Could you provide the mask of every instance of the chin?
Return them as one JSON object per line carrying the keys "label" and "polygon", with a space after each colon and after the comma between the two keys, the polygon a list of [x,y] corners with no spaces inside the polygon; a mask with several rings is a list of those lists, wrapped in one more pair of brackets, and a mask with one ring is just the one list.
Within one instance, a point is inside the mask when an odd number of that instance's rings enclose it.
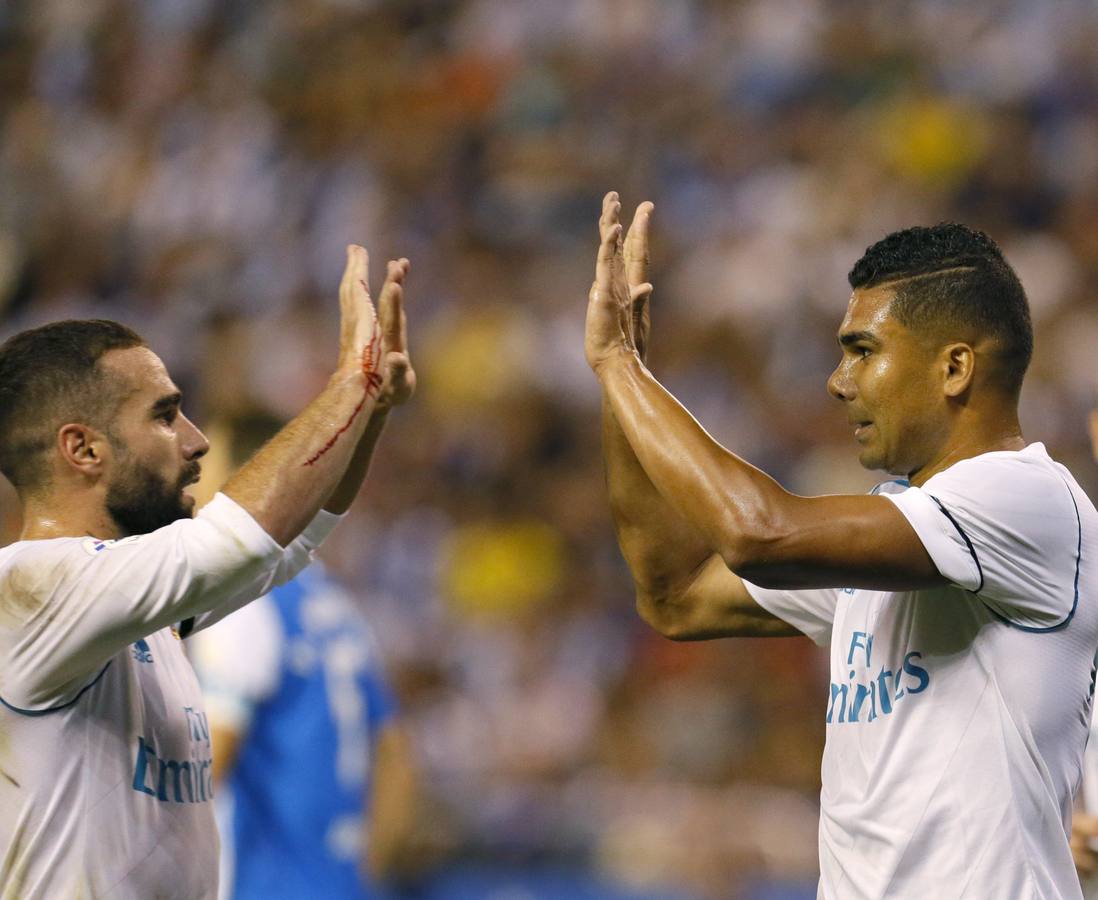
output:
{"label": "chin", "polygon": [[882,471],[892,474],[901,474],[892,470],[893,466],[885,459],[881,455],[870,450],[866,449],[859,454],[859,462],[862,467],[868,470],[877,471]]}

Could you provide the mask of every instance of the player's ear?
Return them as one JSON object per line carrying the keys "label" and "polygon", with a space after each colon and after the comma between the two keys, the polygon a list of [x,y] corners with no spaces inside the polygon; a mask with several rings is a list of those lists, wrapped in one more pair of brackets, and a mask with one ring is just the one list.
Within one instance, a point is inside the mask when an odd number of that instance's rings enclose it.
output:
{"label": "player's ear", "polygon": [[949,344],[943,348],[939,356],[940,371],[943,381],[943,391],[947,397],[955,398],[963,395],[971,386],[975,371],[975,354],[971,345],[961,342]]}
{"label": "player's ear", "polygon": [[66,466],[72,471],[92,477],[101,475],[110,453],[110,446],[105,435],[87,424],[69,423],[60,427],[57,436],[57,448]]}

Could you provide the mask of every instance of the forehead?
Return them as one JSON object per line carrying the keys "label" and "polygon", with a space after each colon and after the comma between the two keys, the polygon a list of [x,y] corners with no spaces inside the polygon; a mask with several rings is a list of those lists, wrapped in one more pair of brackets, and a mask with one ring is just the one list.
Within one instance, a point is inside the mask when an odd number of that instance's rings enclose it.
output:
{"label": "forehead", "polygon": [[901,328],[891,314],[891,306],[896,294],[895,289],[887,284],[866,289],[855,289],[850,298],[844,318],[839,328],[839,337],[856,332],[864,332],[880,337],[885,336]]}
{"label": "forehead", "polygon": [[153,402],[160,397],[178,390],[159,357],[145,346],[107,351],[101,358],[99,364],[104,373],[116,379],[121,393],[120,402]]}

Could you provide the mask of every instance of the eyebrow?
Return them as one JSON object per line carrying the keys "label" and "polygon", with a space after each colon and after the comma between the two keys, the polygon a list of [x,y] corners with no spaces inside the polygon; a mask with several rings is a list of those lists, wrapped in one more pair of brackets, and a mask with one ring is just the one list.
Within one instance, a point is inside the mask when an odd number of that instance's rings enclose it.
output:
{"label": "eyebrow", "polygon": [[154,416],[173,409],[178,408],[181,404],[182,394],[179,390],[171,394],[166,395],[158,399],[151,407],[151,412]]}
{"label": "eyebrow", "polygon": [[838,343],[844,347],[859,343],[867,343],[879,346],[881,341],[871,332],[864,330],[857,331],[845,332],[837,336]]}

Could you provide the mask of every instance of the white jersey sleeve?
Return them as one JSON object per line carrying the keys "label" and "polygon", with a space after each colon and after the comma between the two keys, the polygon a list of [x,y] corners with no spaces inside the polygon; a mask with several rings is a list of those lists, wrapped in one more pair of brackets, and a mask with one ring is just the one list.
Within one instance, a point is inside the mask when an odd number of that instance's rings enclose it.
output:
{"label": "white jersey sleeve", "polygon": [[275,694],[279,685],[285,636],[273,598],[265,595],[247,604],[220,622],[216,628],[207,629],[188,642],[188,652],[202,685],[207,714],[214,725],[243,735],[249,728],[255,707]]}
{"label": "white jersey sleeve", "polygon": [[221,493],[193,519],[180,520],[148,534],[113,541],[73,538],[21,542],[9,548],[0,570],[0,589],[5,601],[0,612],[0,648],[4,700],[28,708],[52,705],[80,691],[112,656],[128,644],[189,617],[201,615],[233,597],[259,595],[284,556],[283,550],[243,508]]}
{"label": "white jersey sleeve", "polygon": [[974,593],[998,618],[1023,628],[1042,630],[1063,626],[1074,613],[1077,597],[1082,534],[1079,507],[1073,489],[1057,464],[1049,459],[1040,443],[1019,452],[993,452],[959,462],[921,485],[890,497],[915,530],[941,574],[959,586]]}
{"label": "white jersey sleeve", "polygon": [[824,647],[830,645],[831,635],[839,589],[831,588],[790,590],[765,588],[743,580],[745,587],[758,604],[772,614],[805,634],[817,645]]}
{"label": "white jersey sleeve", "polygon": [[183,631],[185,637],[220,621],[256,598],[293,579],[313,561],[316,551],[343,517],[322,509],[297,538],[284,549],[276,567],[271,570],[266,580],[257,585],[251,585],[245,590],[219,604],[213,609],[197,617]]}

